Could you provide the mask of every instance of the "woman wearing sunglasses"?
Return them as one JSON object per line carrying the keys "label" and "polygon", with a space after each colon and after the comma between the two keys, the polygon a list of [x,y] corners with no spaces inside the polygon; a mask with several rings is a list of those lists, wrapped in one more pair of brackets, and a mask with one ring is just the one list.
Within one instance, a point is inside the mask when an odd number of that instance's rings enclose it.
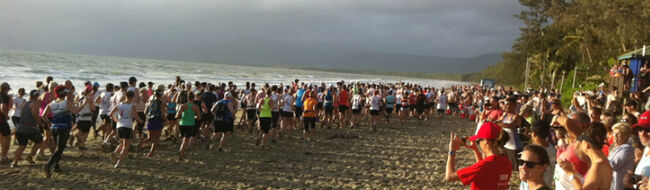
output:
{"label": "woman wearing sunglasses", "polygon": [[544,180],[543,175],[545,171],[548,167],[550,162],[546,149],[538,145],[528,145],[524,147],[520,157],[518,160],[519,177],[522,182],[525,181],[529,185],[525,187],[521,187],[521,189],[540,190],[549,190],[552,189],[548,187]]}
{"label": "woman wearing sunglasses", "polygon": [[602,149],[607,133],[604,125],[599,122],[592,122],[577,139],[577,144],[576,149],[579,149],[578,154],[583,154],[587,156],[591,162],[588,172],[584,175],[584,180],[581,180],[577,177],[575,177],[576,171],[571,163],[565,160],[560,160],[559,164],[562,168],[571,177],[569,177],[575,189],[594,189],[603,190],[610,189],[611,183],[613,179],[613,172],[609,162]]}
{"label": "woman wearing sunglasses", "polygon": [[[456,171],[455,166],[455,154],[463,141],[454,134],[451,134],[445,180],[448,181],[461,181],[464,185],[471,184],[471,190],[477,190],[484,189],[497,190],[508,189],[508,184],[512,170],[510,161],[506,155],[502,153],[500,149],[507,141],[508,135],[503,132],[499,126],[491,122],[485,122],[479,129],[477,135],[470,137],[469,140],[475,143],[467,147],[473,150],[477,163]],[[478,151],[480,147],[481,152]]]}

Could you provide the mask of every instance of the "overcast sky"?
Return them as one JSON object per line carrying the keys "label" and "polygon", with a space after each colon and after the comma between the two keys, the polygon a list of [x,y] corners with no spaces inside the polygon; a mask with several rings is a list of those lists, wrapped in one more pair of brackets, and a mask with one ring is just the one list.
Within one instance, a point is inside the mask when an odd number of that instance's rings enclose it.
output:
{"label": "overcast sky", "polygon": [[249,51],[259,53],[279,51],[308,50],[312,52],[328,51],[349,52],[380,52],[444,56],[467,57],[487,53],[507,51],[520,33],[518,28],[524,24],[512,16],[522,9],[517,0],[190,0],[186,1],[168,0],[0,0],[0,48],[37,51],[173,59],[194,59],[202,61],[219,59],[219,56],[209,56],[221,52],[231,53]]}

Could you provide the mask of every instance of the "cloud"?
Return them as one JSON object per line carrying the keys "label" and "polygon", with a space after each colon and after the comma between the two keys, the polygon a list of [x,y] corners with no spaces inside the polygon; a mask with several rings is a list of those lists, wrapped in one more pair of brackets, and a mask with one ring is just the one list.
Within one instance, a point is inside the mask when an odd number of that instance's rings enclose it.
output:
{"label": "cloud", "polygon": [[[22,1],[0,0],[0,48],[77,53],[162,58],[175,58],[169,55],[188,57],[201,60],[220,59],[209,54],[219,51],[232,51],[229,60],[241,56],[253,56],[266,48],[284,48],[288,51],[296,49],[310,49],[316,51],[333,51],[348,52],[359,51],[452,56],[472,56],[484,53],[508,50],[519,33],[518,28],[522,23],[512,16],[522,10],[517,1],[511,0],[391,0],[255,0],[247,1],[213,0],[177,1],[133,0],[95,1],[68,0],[54,1],[44,0]],[[240,53],[250,49],[254,52]]]}

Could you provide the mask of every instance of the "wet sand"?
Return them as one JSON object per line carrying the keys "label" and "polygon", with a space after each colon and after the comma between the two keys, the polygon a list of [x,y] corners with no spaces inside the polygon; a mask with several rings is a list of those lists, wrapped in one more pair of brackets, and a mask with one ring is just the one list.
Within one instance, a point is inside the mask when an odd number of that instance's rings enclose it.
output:
{"label": "wet sand", "polygon": [[[254,141],[256,136],[236,127],[234,135],[228,140],[224,153],[206,149],[206,143],[199,140],[187,154],[185,161],[178,161],[178,153],[179,143],[168,140],[163,142],[155,157],[146,158],[147,149],[140,152],[131,152],[120,168],[114,169],[107,153],[102,152],[99,146],[101,140],[93,140],[90,136],[87,144],[89,150],[82,152],[76,148],[67,148],[61,161],[62,173],[54,173],[50,180],[44,177],[41,167],[46,163],[45,159],[37,160],[36,164],[30,164],[21,160],[19,168],[11,168],[7,165],[0,166],[0,189],[138,189],[469,189],[469,186],[463,187],[460,182],[446,183],[444,177],[450,131],[466,136],[474,132],[475,124],[464,119],[455,118],[451,119],[432,119],[419,126],[416,121],[409,121],[404,126],[390,125],[381,125],[376,132],[372,132],[366,127],[338,129],[317,129],[312,141],[302,142],[295,131],[292,138],[279,140],[267,149],[256,148]],[[457,154],[457,169],[473,164],[475,159],[469,150],[461,149]],[[513,171],[511,187],[518,187],[517,176]],[[12,146],[9,158],[17,146]],[[31,149],[29,145],[25,154]]]}

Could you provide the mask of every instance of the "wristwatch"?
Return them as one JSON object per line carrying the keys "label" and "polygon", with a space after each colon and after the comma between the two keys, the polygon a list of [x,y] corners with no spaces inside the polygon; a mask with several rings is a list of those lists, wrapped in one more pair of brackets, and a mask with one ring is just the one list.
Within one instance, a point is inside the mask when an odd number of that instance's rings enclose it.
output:
{"label": "wristwatch", "polygon": [[451,156],[455,156],[455,151],[450,151],[447,153]]}

